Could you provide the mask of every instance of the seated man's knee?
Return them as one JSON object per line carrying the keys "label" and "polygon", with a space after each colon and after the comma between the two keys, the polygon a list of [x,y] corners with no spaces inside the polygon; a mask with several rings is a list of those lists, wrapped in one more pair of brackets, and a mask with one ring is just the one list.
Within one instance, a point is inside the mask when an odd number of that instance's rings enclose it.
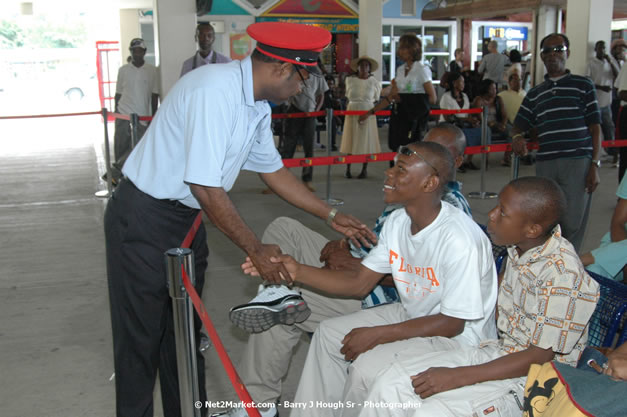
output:
{"label": "seated man's knee", "polygon": [[268,225],[264,231],[262,238],[262,243],[267,244],[273,244],[277,243],[276,236],[288,233],[296,227],[300,226],[301,223],[289,217],[282,216],[276,218]]}

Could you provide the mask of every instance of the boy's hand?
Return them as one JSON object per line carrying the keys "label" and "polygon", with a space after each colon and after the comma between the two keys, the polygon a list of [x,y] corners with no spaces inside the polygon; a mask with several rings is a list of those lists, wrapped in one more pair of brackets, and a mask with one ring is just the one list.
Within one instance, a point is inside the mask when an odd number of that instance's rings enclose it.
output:
{"label": "boy's hand", "polygon": [[327,243],[321,252],[320,261],[324,263],[326,268],[333,270],[358,270],[361,263],[361,260],[352,256],[348,243],[345,239],[340,239],[342,240],[331,241]]}
{"label": "boy's hand", "polygon": [[[286,281],[288,285],[293,283],[297,271],[300,264],[295,261],[290,255],[281,255],[277,256],[272,256],[269,260],[271,264],[282,266],[279,273],[281,280]],[[242,271],[247,275],[256,276],[262,276],[257,267],[251,259],[250,257],[246,257],[245,261],[241,266]],[[277,284],[283,284],[280,280]]]}
{"label": "boy's hand", "polygon": [[458,372],[456,368],[438,367],[433,367],[411,377],[412,384],[415,393],[419,395],[423,400],[435,394],[457,388],[462,386],[459,382],[459,378],[457,378]]}
{"label": "boy's hand", "polygon": [[349,361],[353,361],[361,354],[371,349],[380,344],[381,344],[382,326],[376,326],[374,327],[370,327],[356,328],[352,330],[346,335],[342,341],[343,347],[339,350],[344,356],[345,360]]}

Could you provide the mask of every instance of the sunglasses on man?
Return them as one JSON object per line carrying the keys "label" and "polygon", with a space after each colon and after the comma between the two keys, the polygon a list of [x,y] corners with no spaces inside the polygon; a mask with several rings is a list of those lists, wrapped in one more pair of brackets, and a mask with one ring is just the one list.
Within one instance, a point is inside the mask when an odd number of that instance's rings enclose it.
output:
{"label": "sunglasses on man", "polygon": [[542,53],[544,54],[557,53],[562,53],[567,51],[568,47],[564,45],[559,45],[555,46],[549,46],[542,48]]}
{"label": "sunglasses on man", "polygon": [[436,176],[439,177],[439,171],[428,161],[421,154],[407,146],[401,146],[398,151],[398,154],[401,154],[406,156],[410,156],[415,155],[418,157],[429,166],[434,170]]}

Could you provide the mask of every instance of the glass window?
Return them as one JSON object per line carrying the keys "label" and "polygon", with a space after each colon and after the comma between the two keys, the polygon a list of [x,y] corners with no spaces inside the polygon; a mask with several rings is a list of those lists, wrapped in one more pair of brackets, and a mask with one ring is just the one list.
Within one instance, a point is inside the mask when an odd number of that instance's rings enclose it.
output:
{"label": "glass window", "polygon": [[391,52],[391,46],[392,38],[389,36],[383,35],[382,38],[382,52]]}
{"label": "glass window", "polygon": [[382,28],[382,35],[385,36],[390,36],[391,34],[391,25],[383,25]]}
{"label": "glass window", "polygon": [[422,27],[420,26],[396,26],[396,24],[393,28],[394,32],[394,36],[398,36],[399,37],[408,32],[413,32],[420,36],[422,32]]}
{"label": "glass window", "polygon": [[449,27],[425,27],[425,32],[423,42],[423,50],[426,52],[449,52]]}
{"label": "glass window", "polygon": [[440,79],[442,75],[446,72],[447,68],[448,60],[448,56],[434,56],[426,55],[424,60],[424,64],[430,66],[432,73],[432,78],[434,81]]}
{"label": "glass window", "polygon": [[390,82],[391,80],[390,76],[391,74],[390,70],[391,66],[391,56],[389,55],[383,55],[382,58],[382,64],[383,64],[381,68],[382,72],[382,81],[385,82]]}

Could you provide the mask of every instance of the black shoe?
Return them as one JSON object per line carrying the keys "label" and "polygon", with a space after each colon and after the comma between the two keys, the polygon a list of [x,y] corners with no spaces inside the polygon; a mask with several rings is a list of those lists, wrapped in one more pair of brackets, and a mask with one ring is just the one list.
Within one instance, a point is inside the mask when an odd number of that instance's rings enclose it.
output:
{"label": "black shoe", "polygon": [[367,178],[367,171],[363,170],[358,176],[357,178],[359,179],[363,179]]}
{"label": "black shoe", "polygon": [[351,179],[353,178],[351,173],[350,171],[346,171],[345,176],[346,178]]}

